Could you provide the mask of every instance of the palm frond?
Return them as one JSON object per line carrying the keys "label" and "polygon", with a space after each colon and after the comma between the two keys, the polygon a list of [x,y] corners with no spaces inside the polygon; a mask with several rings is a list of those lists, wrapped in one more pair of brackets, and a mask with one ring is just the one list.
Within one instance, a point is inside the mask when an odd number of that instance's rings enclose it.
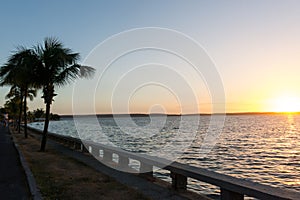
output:
{"label": "palm frond", "polygon": [[34,98],[35,97],[37,96],[37,90],[33,88],[29,88],[31,89],[28,89],[27,95],[29,95],[27,97],[32,101]]}
{"label": "palm frond", "polygon": [[64,69],[61,73],[56,76],[54,82],[53,82],[55,85],[62,86],[71,82],[77,78],[79,77],[80,73],[80,67],[77,65],[73,65]]}
{"label": "palm frond", "polygon": [[17,72],[17,68],[16,70],[17,66],[15,65],[13,65],[9,63],[6,64],[0,68],[0,77],[1,81],[0,82],[0,86],[9,85],[13,84],[15,81],[15,75]]}
{"label": "palm frond", "polygon": [[10,91],[8,93],[5,97],[7,99],[8,99],[15,97],[19,97],[19,99],[22,95],[21,88],[17,87],[19,86],[13,85],[10,89]]}
{"label": "palm frond", "polygon": [[96,70],[92,67],[88,66],[80,66],[80,78],[92,78],[94,75]]}
{"label": "palm frond", "polygon": [[23,46],[19,46],[16,50],[9,58],[6,64],[0,68],[0,79],[1,77],[0,85],[17,85],[21,87],[23,86],[21,85],[28,85],[32,83],[34,79],[33,80],[33,75],[34,69],[36,66],[38,62],[38,60],[33,50],[31,49],[27,49]]}
{"label": "palm frond", "polygon": [[64,69],[56,78],[54,84],[60,86],[67,84],[73,81],[77,78],[89,78],[93,76],[95,72],[95,69],[91,67],[87,66],[83,66],[78,64],[74,64]]}

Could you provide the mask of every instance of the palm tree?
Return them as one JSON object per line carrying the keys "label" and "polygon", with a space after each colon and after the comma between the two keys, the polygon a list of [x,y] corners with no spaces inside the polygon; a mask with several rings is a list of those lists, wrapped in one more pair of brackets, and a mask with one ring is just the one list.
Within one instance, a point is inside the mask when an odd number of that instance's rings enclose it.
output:
{"label": "palm tree", "polygon": [[[36,89],[32,88],[28,88],[26,94],[23,93],[21,88],[20,88],[15,85],[13,86],[12,86],[8,94],[6,95],[6,99],[18,99],[19,110],[18,125],[18,130],[20,134],[20,125],[22,113],[22,109],[24,113],[24,120],[24,124],[26,125],[24,125],[26,130],[24,130],[25,134],[25,138],[27,138],[27,99],[28,98],[29,98],[31,102],[36,96]],[[24,105],[24,110],[23,108]]]}
{"label": "palm tree", "polygon": [[40,151],[45,151],[48,130],[50,110],[51,105],[54,98],[57,94],[55,94],[55,87],[65,85],[78,78],[86,77],[85,78],[91,77],[94,73],[94,68],[77,64],[79,57],[79,53],[73,53],[70,48],[65,48],[64,46],[58,39],[49,37],[45,39],[43,44],[37,45],[34,50],[39,59],[39,63],[37,71],[38,76],[36,80],[43,89],[43,95],[42,97],[46,106],[45,120],[43,134],[42,138]]}
{"label": "palm tree", "polygon": [[20,106],[20,98],[18,97],[14,97],[12,98],[11,98],[5,102],[4,107],[7,113],[9,113],[9,118],[13,119],[14,124],[13,122],[14,127],[18,126],[16,124],[16,122],[15,124],[17,118],[18,118]]}
{"label": "palm tree", "polygon": [[30,49],[26,49],[25,47],[19,47],[15,53],[10,56],[7,62],[0,70],[0,78],[2,78],[0,84],[1,86],[6,85],[10,85],[20,87],[21,101],[24,100],[24,133],[26,139],[27,137],[27,111],[26,111],[29,88],[36,86],[33,81],[35,76],[35,70],[38,63],[37,57],[34,51]]}
{"label": "palm tree", "polygon": [[20,132],[20,128],[22,116],[22,112],[23,108],[22,109],[23,103],[23,95],[21,89],[15,85],[13,85],[10,89],[9,93],[7,94],[5,98],[12,100],[9,102],[8,103],[11,108],[13,106],[10,104],[14,103],[19,106],[18,111],[18,118],[17,129],[19,134]]}

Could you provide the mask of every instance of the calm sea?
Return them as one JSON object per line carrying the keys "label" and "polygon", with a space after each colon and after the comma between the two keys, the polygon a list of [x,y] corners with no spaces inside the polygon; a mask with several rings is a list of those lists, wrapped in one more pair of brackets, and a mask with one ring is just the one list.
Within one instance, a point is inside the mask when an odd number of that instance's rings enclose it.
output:
{"label": "calm sea", "polygon": [[[182,120],[181,117],[172,116],[160,118],[138,117],[129,118],[123,117],[118,118],[116,122],[113,118],[107,117],[98,118],[101,128],[97,125],[91,123],[90,117],[81,117],[76,121],[83,124],[80,129],[81,135],[84,139],[91,139],[97,142],[119,146],[126,150],[144,153],[153,152],[162,147],[172,140],[184,141],[185,135],[193,138],[188,138],[191,142],[177,161],[233,176],[278,187],[294,189],[300,192],[300,115],[276,114],[272,115],[266,114],[264,115],[230,115],[226,116],[224,126],[221,133],[217,139],[216,143],[209,153],[205,156],[201,155],[201,144],[206,133],[211,117],[207,116],[196,117],[190,116],[189,120]],[[50,122],[49,131],[55,133],[76,137],[78,136],[73,119],[66,119]],[[218,192],[218,188],[213,187],[190,179],[190,188],[197,191],[206,191],[205,193],[209,194]],[[168,180],[164,170],[160,170],[156,172],[156,176]],[[44,123],[36,122],[29,125],[36,128],[42,129]],[[199,120],[199,125],[195,128],[195,120]],[[193,130],[194,134],[187,134]],[[183,138],[178,140],[178,135]]]}

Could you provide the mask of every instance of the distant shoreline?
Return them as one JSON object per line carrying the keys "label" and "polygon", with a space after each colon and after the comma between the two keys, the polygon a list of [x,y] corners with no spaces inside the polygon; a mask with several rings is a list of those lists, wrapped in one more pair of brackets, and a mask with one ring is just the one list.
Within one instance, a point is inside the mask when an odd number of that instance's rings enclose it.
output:
{"label": "distant shoreline", "polygon": [[[127,116],[134,117],[140,117],[159,116],[202,116],[221,115],[231,115],[229,116],[236,115],[281,115],[286,114],[299,115],[300,113],[300,112],[238,112],[234,113],[219,113],[211,114],[207,113],[191,114],[158,114],[160,113],[152,114],[141,114],[137,113],[129,114],[96,114],[97,117],[129,117]],[[71,118],[75,116],[78,117],[91,117],[96,115],[90,114],[83,114],[81,115],[60,115],[61,117],[66,118]]]}

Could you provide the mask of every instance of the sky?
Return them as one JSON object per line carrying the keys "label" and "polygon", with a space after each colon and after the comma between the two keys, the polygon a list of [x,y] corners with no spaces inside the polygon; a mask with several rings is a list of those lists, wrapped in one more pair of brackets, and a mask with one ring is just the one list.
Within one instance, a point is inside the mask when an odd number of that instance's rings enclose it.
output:
{"label": "sky", "polygon": [[[163,30],[172,30],[193,39],[202,47],[215,66],[224,91],[226,112],[296,111],[300,109],[300,41],[300,2],[295,0],[207,1],[158,0],[150,1],[141,0],[115,1],[60,1],[56,0],[50,1],[10,1],[1,1],[0,14],[1,37],[0,50],[0,65],[4,64],[11,53],[19,45],[30,47],[43,41],[44,37],[51,36],[58,37],[65,45],[81,55],[81,63],[93,64],[97,70],[102,67],[97,61],[101,62],[108,51],[103,54],[96,55],[95,47],[114,35],[133,29],[140,29],[144,27],[159,27]],[[52,106],[52,112],[62,114],[73,114],[72,99],[76,98],[76,113],[90,113],[94,109],[95,113],[128,112],[136,112],[140,113],[159,112],[177,113],[210,112],[215,104],[222,104],[219,100],[212,100],[214,84],[206,80],[205,74],[201,80],[190,73],[183,79],[181,75],[191,66],[174,56],[170,56],[170,52],[164,53],[153,50],[146,50],[132,53],[121,58],[111,65],[105,76],[100,80],[98,74],[95,78],[96,82],[89,80],[83,80],[57,89],[58,94]],[[34,101],[29,103],[30,110],[45,107],[41,98],[42,94],[38,94]],[[9,87],[0,88],[0,106],[3,106]],[[110,48],[117,51],[120,46],[116,45]],[[135,70],[134,65],[146,65]],[[93,56],[99,56],[99,60],[92,60]],[[191,47],[189,54],[196,54]],[[76,85],[75,97],[72,91]],[[179,69],[179,73],[174,73],[175,69]],[[78,95],[78,88],[83,92]],[[156,84],[166,80],[164,84]],[[122,77],[122,71],[127,75]],[[151,81],[156,83],[149,86]],[[147,80],[148,85],[142,82]]]}

